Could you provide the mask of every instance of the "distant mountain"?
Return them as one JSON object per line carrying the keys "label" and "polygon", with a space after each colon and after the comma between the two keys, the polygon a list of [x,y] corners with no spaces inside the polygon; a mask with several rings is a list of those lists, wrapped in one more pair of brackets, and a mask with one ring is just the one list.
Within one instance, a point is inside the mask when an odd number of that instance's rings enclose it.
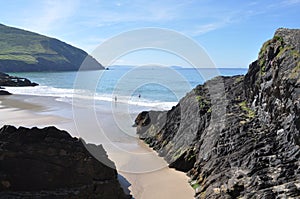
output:
{"label": "distant mountain", "polygon": [[104,67],[93,58],[86,53],[85,51],[53,38],[48,37],[35,33],[7,26],[0,24],[0,71],[5,72],[31,72],[54,71],[75,71],[79,69],[83,61],[89,66],[85,69],[104,69]]}
{"label": "distant mountain", "polygon": [[175,70],[180,69],[184,68],[185,67],[179,66],[171,66],[172,69],[177,69]]}

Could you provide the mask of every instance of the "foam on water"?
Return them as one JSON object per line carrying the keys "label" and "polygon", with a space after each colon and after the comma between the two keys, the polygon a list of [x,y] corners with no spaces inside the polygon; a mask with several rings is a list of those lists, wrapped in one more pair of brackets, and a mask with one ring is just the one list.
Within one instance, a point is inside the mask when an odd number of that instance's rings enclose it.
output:
{"label": "foam on water", "polygon": [[[171,69],[175,71],[158,69],[154,70],[151,68],[141,68],[132,72],[131,69],[121,68],[116,67],[111,70],[100,71],[89,71],[79,72],[83,75],[78,88],[74,85],[78,72],[55,72],[33,73],[12,73],[11,75],[19,76],[27,78],[34,82],[37,82],[41,86],[31,87],[6,87],[7,91],[17,94],[55,97],[56,100],[66,102],[71,104],[84,106],[87,105],[105,109],[110,104],[115,104],[115,96],[117,96],[117,103],[129,105],[132,110],[143,110],[142,108],[158,110],[166,110],[170,109],[188,92],[198,84],[202,84],[204,80],[201,75],[206,74],[205,77],[212,77],[217,74],[211,73],[210,69],[205,69],[197,70],[193,68],[187,68]],[[245,74],[247,69],[219,69],[220,75],[230,75]],[[98,80],[98,84],[96,88],[89,88],[90,80]],[[100,73],[101,77],[97,78]],[[173,71],[172,75],[169,73]]]}
{"label": "foam on water", "polygon": [[[34,87],[5,87],[7,91],[16,94],[25,95],[44,96],[55,97],[57,101],[65,102],[70,104],[74,103],[77,105],[84,104],[83,100],[91,100],[95,101],[94,105],[98,105],[100,101],[109,102],[115,102],[115,98],[112,94],[108,94],[92,93],[86,90],[80,90],[60,88],[56,88],[48,86],[38,86]],[[176,102],[164,102],[156,100],[152,101],[148,100],[144,98],[140,98],[133,96],[117,96],[117,103],[121,103],[131,105],[131,107],[137,106],[142,107],[147,107],[152,109],[163,110],[169,110],[178,103]]]}

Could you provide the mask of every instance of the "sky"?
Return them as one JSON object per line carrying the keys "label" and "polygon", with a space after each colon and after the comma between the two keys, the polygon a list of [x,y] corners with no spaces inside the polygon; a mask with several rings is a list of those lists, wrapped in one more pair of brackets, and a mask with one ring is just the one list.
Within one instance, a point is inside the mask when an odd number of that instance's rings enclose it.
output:
{"label": "sky", "polygon": [[[260,48],[264,42],[272,37],[277,28],[283,27],[290,28],[300,28],[300,0],[228,0],[224,1],[210,0],[139,0],[123,1],[113,0],[42,0],[0,0],[0,23],[54,37],[91,53],[101,44],[111,38],[127,31],[150,27],[168,29],[184,35],[194,41],[203,48],[217,67],[230,67],[247,68],[250,63],[256,59]],[[113,64],[128,65],[140,65],[152,63],[166,65],[188,66],[187,62],[180,57],[167,52],[147,49],[132,52],[117,59]]]}

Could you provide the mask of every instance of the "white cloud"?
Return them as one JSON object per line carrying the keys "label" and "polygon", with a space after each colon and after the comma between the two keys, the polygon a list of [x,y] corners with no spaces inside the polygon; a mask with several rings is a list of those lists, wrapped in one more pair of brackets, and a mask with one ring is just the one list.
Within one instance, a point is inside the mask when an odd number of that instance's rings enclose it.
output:
{"label": "white cloud", "polygon": [[[92,10],[85,10],[91,6],[89,4],[83,5],[87,8],[82,8],[82,19],[77,23],[84,26],[87,28],[97,28],[101,27],[102,29],[114,27],[122,27],[131,23],[135,24],[136,27],[138,23],[142,27],[146,25],[147,26],[154,24],[160,26],[162,25],[168,28],[173,28],[173,23],[178,25],[177,31],[186,30],[188,31],[182,31],[193,36],[206,33],[213,30],[218,29],[232,22],[228,19],[231,17],[231,10],[224,10],[224,9],[209,5],[205,2],[201,2],[193,0],[181,1],[170,1],[172,0],[160,1],[155,0],[151,1],[134,0],[129,2],[125,1],[113,3],[102,2],[95,5]],[[209,16],[215,16],[208,20]],[[196,20],[200,22],[197,23],[193,22]],[[123,31],[127,30],[125,27]]]}
{"label": "white cloud", "polygon": [[61,27],[66,20],[74,14],[79,5],[79,1],[77,0],[66,0],[62,1],[58,0],[44,0],[46,1],[41,1],[36,4],[42,4],[37,6],[38,10],[32,10],[30,14],[30,17],[25,17],[24,22],[25,20],[25,26],[32,30],[48,34],[46,33],[51,32],[52,29],[58,28],[62,28]]}
{"label": "white cloud", "polygon": [[[241,14],[236,13],[232,12],[233,13],[224,13],[223,16],[220,16],[216,19],[211,19],[210,22],[208,22],[197,25],[192,26],[190,30],[189,31],[185,31],[186,34],[193,36],[197,36],[219,29],[223,28],[234,23],[236,23],[240,21],[242,17],[241,18]],[[240,16],[240,18],[238,20],[236,16]]]}
{"label": "white cloud", "polygon": [[83,4],[82,11],[81,9],[82,21],[79,23],[93,26],[99,23],[101,24],[108,25],[122,23],[127,23],[134,22],[132,23],[143,22],[166,22],[177,19],[180,19],[183,15],[182,11],[189,5],[189,2],[182,3],[181,1],[177,3],[170,1],[148,1],[135,0],[131,1],[125,1],[112,3],[108,1],[104,1],[93,5],[93,9],[88,9],[92,6],[89,3]]}
{"label": "white cloud", "polygon": [[226,24],[218,22],[216,23],[211,23],[198,26],[193,30],[187,33],[190,34],[193,36],[196,36],[207,33],[214,30],[218,29],[224,26]]}
{"label": "white cloud", "polygon": [[284,5],[288,6],[296,4],[300,4],[300,0],[285,0],[281,3]]}
{"label": "white cloud", "polygon": [[281,1],[273,3],[267,6],[269,7],[266,8],[271,9],[283,9],[281,8],[286,7],[295,6],[296,4],[300,4],[300,0],[281,0]]}
{"label": "white cloud", "polygon": [[121,6],[123,5],[119,2],[116,2],[115,5],[119,7],[120,6]]}

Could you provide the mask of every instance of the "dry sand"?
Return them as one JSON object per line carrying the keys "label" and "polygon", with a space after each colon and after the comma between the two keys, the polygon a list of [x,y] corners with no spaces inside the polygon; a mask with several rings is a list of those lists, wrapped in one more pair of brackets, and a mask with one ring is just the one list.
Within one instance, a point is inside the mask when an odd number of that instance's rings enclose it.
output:
{"label": "dry sand", "polygon": [[36,126],[41,127],[49,126],[58,124],[63,122],[68,123],[66,122],[71,122],[71,119],[64,118],[60,116],[56,115],[49,114],[48,115],[46,111],[51,109],[44,106],[27,102],[25,101],[31,98],[28,96],[18,96],[15,95],[11,96],[0,96],[0,126],[7,125],[23,126],[30,127]]}
{"label": "dry sand", "polygon": [[72,136],[81,137],[87,142],[98,144],[102,144],[107,151],[110,159],[115,162],[118,171],[120,175],[120,182],[131,191],[130,193],[137,199],[184,199],[193,198],[195,192],[188,183],[188,178],[184,173],[176,171],[167,167],[167,163],[152,150],[136,137],[135,133],[135,129],[131,127],[132,121],[128,119],[128,115],[121,112],[110,113],[106,111],[97,110],[96,112],[84,107],[75,108],[70,104],[63,102],[57,101],[52,97],[29,96],[23,95],[14,95],[10,96],[0,96],[0,126],[7,124],[18,126],[32,127],[35,126],[41,127],[50,126],[55,126],[61,129],[67,130]]}

